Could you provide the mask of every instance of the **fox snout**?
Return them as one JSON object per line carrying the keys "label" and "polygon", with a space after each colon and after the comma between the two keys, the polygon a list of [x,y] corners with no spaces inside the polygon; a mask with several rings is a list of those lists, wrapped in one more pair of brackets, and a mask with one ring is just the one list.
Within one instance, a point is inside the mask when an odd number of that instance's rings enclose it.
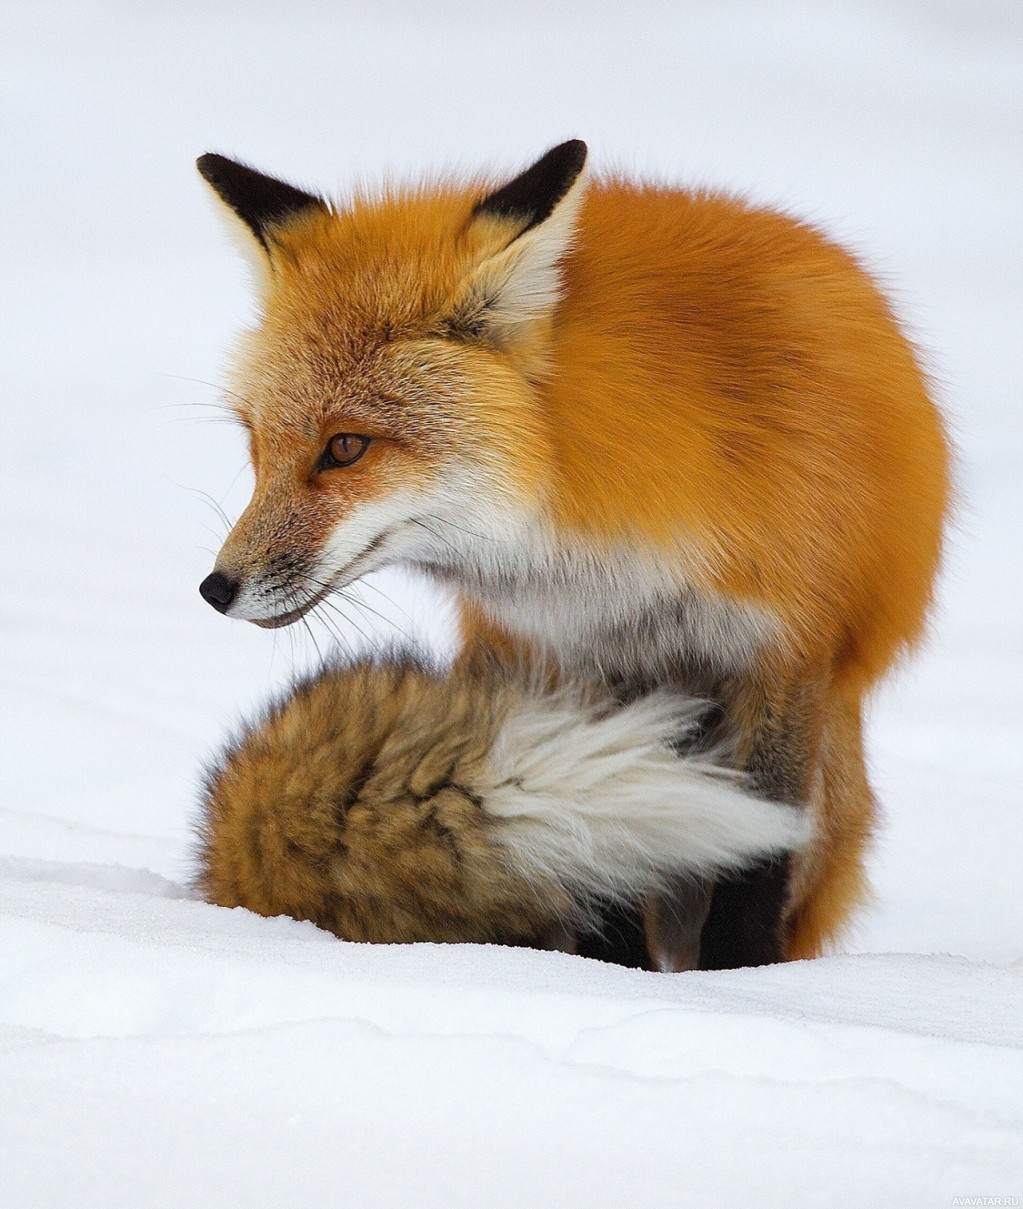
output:
{"label": "fox snout", "polygon": [[281,463],[273,474],[258,475],[252,498],[226,538],[209,575],[199,585],[200,596],[220,614],[272,629],[299,620],[333,590],[349,567],[351,542],[344,540],[351,527],[353,509],[348,501],[309,483],[297,456],[278,455]]}
{"label": "fox snout", "polygon": [[324,493],[287,494],[266,489],[258,492],[227,538],[211,573],[199,585],[200,596],[220,614],[267,628],[279,628],[299,620],[332,594],[377,568],[413,555],[419,527],[408,518],[413,509],[412,500],[390,493],[379,500],[353,507]]}
{"label": "fox snout", "polygon": [[246,569],[234,569],[238,565],[224,565],[221,557],[217,567],[199,584],[199,591],[204,600],[220,613],[233,618],[249,621],[264,628],[277,628],[296,621],[317,605],[333,588],[329,570],[318,568],[290,550],[283,550],[259,563],[243,564]]}
{"label": "fox snout", "polygon": [[322,541],[317,540],[303,544],[296,538],[310,535],[310,518],[297,502],[259,496],[250,505],[227,538],[212,571],[198,586],[201,597],[222,615],[267,627],[274,627],[295,621],[319,601],[333,570],[322,566]]}

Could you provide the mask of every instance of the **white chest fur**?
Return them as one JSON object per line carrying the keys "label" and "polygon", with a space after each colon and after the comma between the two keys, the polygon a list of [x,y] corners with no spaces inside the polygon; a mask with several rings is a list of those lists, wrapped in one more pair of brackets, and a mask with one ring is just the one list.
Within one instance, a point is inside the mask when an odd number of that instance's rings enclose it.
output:
{"label": "white chest fur", "polygon": [[550,651],[560,664],[611,679],[638,677],[660,682],[687,664],[726,674],[747,669],[765,644],[778,641],[779,625],[771,615],[754,605],[730,601],[696,590],[686,578],[681,554],[678,560],[624,545],[610,552],[599,552],[577,543],[569,544],[534,525],[526,524],[490,534],[464,534],[458,544],[461,557],[426,561],[423,566],[456,586],[496,623]]}

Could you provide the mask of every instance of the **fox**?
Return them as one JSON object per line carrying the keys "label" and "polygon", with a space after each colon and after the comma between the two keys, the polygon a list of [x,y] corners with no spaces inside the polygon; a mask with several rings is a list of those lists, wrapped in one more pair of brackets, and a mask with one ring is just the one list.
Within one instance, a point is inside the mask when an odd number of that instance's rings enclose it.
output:
{"label": "fox", "polygon": [[379,943],[447,942],[516,945],[586,954],[611,908],[626,911],[684,879],[728,875],[757,860],[796,850],[810,831],[802,811],[750,795],[736,775],[710,754],[682,750],[697,728],[703,703],[668,691],[653,692],[620,707],[610,690],[591,682],[550,686],[543,676],[513,674],[486,653],[444,669],[412,651],[392,651],[322,666],[281,696],[228,743],[208,770],[200,808],[194,887],[208,903],[310,921],[345,940]]}
{"label": "fox", "polygon": [[952,499],[952,448],[928,378],[890,303],[858,259],[809,222],[730,194],[589,171],[587,144],[572,138],[515,175],[441,178],[360,191],[333,202],[215,152],[196,162],[254,267],[260,318],[240,340],[231,375],[231,404],[248,437],[255,489],[199,591],[219,613],[269,628],[289,625],[362,576],[394,564],[419,570],[454,593],[465,650],[486,649],[507,662],[544,667],[553,690],[559,678],[603,687],[624,707],[655,692],[675,692],[708,702],[696,746],[725,752],[751,794],[804,811],[811,836],[797,849],[657,889],[637,907],[610,906],[608,958],[649,969],[723,969],[816,957],[837,946],[868,896],[866,858],[878,813],[864,754],[864,712],[874,687],[923,639]]}

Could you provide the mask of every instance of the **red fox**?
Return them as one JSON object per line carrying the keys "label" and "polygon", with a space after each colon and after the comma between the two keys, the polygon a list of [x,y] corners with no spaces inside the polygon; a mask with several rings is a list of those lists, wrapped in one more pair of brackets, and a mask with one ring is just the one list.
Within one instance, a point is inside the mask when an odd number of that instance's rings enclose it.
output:
{"label": "red fox", "polygon": [[465,639],[514,660],[540,659],[627,702],[659,688],[701,695],[717,706],[705,721],[707,744],[725,744],[756,794],[806,809],[813,836],[799,853],[704,883],[702,894],[662,892],[619,928],[631,963],[674,968],[697,936],[700,967],[720,968],[815,956],[836,940],[865,893],[864,852],[876,813],[861,744],[865,697],[884,672],[922,636],[949,506],[949,448],[913,350],[883,296],[854,258],[806,224],[728,196],[586,174],[587,146],[576,139],[556,147],[514,179],[497,186],[482,179],[396,188],[336,205],[219,155],[203,155],[197,166],[244,231],[259,268],[263,317],[241,346],[232,399],[249,436],[256,488],[200,591],[218,611],[268,627],[290,624],[344,585],[390,563],[418,567],[458,590]]}
{"label": "red fox", "polygon": [[685,875],[699,879],[744,868],[752,858],[782,855],[799,847],[808,830],[803,812],[743,793],[737,778],[706,758],[678,752],[697,724],[703,704],[660,690],[617,709],[611,692],[592,683],[551,689],[542,678],[513,675],[491,658],[464,660],[448,671],[431,667],[404,654],[328,666],[302,683],[229,744],[208,775],[199,828],[197,889],[211,903],[313,921],[344,939],[383,943],[425,941],[519,944],[584,952],[598,938],[608,909],[632,909],[643,897],[668,891]]}

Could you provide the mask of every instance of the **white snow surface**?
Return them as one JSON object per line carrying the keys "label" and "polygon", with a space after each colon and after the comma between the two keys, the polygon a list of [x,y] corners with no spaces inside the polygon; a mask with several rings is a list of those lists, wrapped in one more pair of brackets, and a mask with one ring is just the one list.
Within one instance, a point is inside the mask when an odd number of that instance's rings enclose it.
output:
{"label": "white snow surface", "polygon": [[[4,410],[0,462],[3,539],[0,596],[0,1203],[6,1208],[432,1206],[943,1206],[1023,1197],[1023,1138],[1020,544],[1023,10],[1016,0],[655,3],[475,3],[111,4],[7,0],[0,9],[5,174],[0,309]],[[307,638],[225,622],[195,592],[225,529],[199,490],[236,515],[248,495],[244,442],[215,407],[228,338],[251,312],[246,279],[191,166],[202,150],[232,153],[313,189],[482,163],[511,170],[572,135],[589,140],[595,162],[741,190],[819,221],[859,251],[887,283],[924,352],[959,441],[961,504],[928,647],[877,696],[869,745],[885,817],[871,860],[876,899],[840,955],[756,971],[657,976],[558,954],[480,947],[346,945],[306,924],[208,907],[187,895],[190,828],[200,764],[235,720],[316,655]],[[451,641],[445,597],[396,573],[376,577],[336,627],[354,646],[404,630],[443,647]]]}

